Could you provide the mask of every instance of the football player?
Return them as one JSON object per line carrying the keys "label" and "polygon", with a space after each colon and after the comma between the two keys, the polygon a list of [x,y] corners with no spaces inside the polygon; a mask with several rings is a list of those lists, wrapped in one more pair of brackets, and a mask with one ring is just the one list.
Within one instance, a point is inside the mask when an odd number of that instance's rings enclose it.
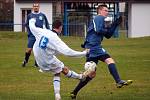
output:
{"label": "football player", "polygon": [[[99,60],[106,63],[108,67],[110,73],[113,77],[115,81],[118,88],[120,88],[125,85],[128,85],[132,83],[132,80],[128,80],[126,81],[121,79],[117,70],[115,62],[111,56],[108,53],[101,45],[104,37],[108,39],[112,37],[115,30],[121,22],[121,17],[117,18],[112,24],[110,27],[106,27],[105,22],[105,18],[107,17],[108,13],[108,9],[107,5],[99,5],[97,9],[97,15],[92,21],[89,26],[87,31],[87,35],[84,44],[81,46],[86,49],[90,49],[89,55],[87,57],[86,62],[94,61],[97,65]],[[71,98],[74,99],[75,99],[77,94],[80,90],[82,88],[91,80],[95,77],[96,73],[96,72],[97,71],[93,72],[83,81],[80,81],[73,91],[71,93]]]}
{"label": "football player", "polygon": [[57,60],[56,54],[62,54],[67,56],[76,57],[81,57],[86,55],[88,51],[84,50],[86,51],[81,52],[73,50],[66,45],[58,36],[57,34],[61,34],[60,33],[62,30],[62,23],[59,21],[58,20],[53,23],[53,31],[46,29],[44,29],[36,27],[36,20],[33,18],[29,20],[29,25],[30,29],[34,36],[35,36],[36,40],[33,47],[33,51],[35,59],[36,60],[38,65],[43,72],[49,72],[49,71],[53,73],[54,74],[53,81],[55,97],[55,100],[59,100],[61,99],[60,92],[60,74],[61,72],[68,77],[69,77],[81,80],[85,78],[88,74],[79,74],[75,72],[70,70],[58,59]]}
{"label": "football player", "polygon": [[[29,21],[31,18],[35,18],[36,20],[36,24],[35,22],[36,27],[44,28],[49,29],[50,29],[48,21],[45,15],[44,13],[43,15],[43,13],[39,11],[40,6],[39,3],[34,3],[33,6],[33,10],[27,17],[27,19],[25,25],[27,29],[28,35],[28,41],[27,48],[25,53],[25,57],[23,63],[22,62],[22,67],[25,67],[28,62],[29,58],[31,54],[32,50],[35,40],[36,40],[34,36],[30,30],[29,25]],[[35,66],[38,67],[36,63],[36,60],[35,62]]]}

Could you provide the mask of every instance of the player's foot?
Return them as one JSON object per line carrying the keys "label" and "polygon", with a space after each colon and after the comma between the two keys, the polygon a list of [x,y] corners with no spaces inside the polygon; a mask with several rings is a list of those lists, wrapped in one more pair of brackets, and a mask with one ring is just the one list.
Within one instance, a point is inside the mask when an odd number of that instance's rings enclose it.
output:
{"label": "player's foot", "polygon": [[34,67],[39,67],[37,63],[36,64],[35,62]]}
{"label": "player's foot", "polygon": [[43,73],[44,72],[40,67],[39,72]]}
{"label": "player's foot", "polygon": [[34,67],[39,67],[36,61],[35,62]]}
{"label": "player's foot", "polygon": [[91,74],[93,72],[90,68],[88,69],[83,72],[83,76],[87,77],[87,75],[88,77],[90,73]]}
{"label": "player's foot", "polygon": [[22,63],[22,67],[25,67],[27,62],[26,61],[25,59]]}
{"label": "player's foot", "polygon": [[133,80],[128,80],[124,81],[126,80],[122,80],[116,84],[117,88],[121,88],[121,87],[129,85],[133,83]]}
{"label": "player's foot", "polygon": [[60,94],[56,93],[58,94],[55,94],[55,100],[61,100],[61,98]]}
{"label": "player's foot", "polygon": [[70,96],[72,99],[76,99],[76,97],[77,95],[72,92],[71,91]]}

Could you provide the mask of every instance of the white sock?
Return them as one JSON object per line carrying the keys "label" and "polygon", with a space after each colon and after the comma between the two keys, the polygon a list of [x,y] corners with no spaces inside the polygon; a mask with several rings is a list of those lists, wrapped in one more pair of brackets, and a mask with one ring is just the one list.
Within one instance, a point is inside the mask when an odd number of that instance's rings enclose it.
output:
{"label": "white sock", "polygon": [[58,76],[54,76],[53,80],[54,90],[55,95],[56,94],[60,94],[60,77]]}
{"label": "white sock", "polygon": [[55,94],[55,100],[61,100],[61,98],[60,94],[56,93],[58,94]]}
{"label": "white sock", "polygon": [[70,71],[65,75],[68,77],[74,78],[77,79],[81,79],[82,78],[82,74],[79,74],[73,71],[68,70]]}

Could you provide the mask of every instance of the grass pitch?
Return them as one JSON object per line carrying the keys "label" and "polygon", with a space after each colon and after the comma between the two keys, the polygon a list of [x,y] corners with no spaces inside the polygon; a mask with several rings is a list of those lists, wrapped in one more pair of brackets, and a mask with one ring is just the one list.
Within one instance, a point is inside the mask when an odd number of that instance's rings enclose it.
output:
{"label": "grass pitch", "polygon": [[[129,86],[120,89],[116,88],[114,81],[108,71],[107,67],[104,63],[100,62],[98,66],[96,78],[91,81],[86,87],[82,89],[77,97],[77,100],[150,100],[150,42],[150,37],[140,38],[136,38],[132,39],[121,37],[122,38],[105,40],[103,42],[103,46],[111,55],[115,59],[118,70],[122,79],[130,79],[134,80],[133,84]],[[1,32],[0,33],[0,100],[54,100],[53,86],[52,75],[51,73],[40,73],[37,68],[33,67],[34,61],[33,54],[30,58],[29,62],[25,68],[21,68],[21,64],[24,58],[24,54],[27,43],[27,34],[25,33]],[[78,80],[66,78],[62,75],[61,80],[61,92],[62,100],[71,100],[68,94],[75,87],[78,82]],[[66,57],[61,55],[57,57],[66,64],[71,69],[77,72],[81,72],[83,70],[83,66],[86,58],[74,58]],[[79,45],[83,42],[83,38],[79,37],[61,37],[70,47],[76,50],[82,50]]]}

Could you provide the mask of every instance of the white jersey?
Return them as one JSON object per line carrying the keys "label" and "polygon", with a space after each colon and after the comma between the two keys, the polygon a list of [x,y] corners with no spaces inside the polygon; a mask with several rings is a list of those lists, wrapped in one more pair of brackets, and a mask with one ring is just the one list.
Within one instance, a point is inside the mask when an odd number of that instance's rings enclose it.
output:
{"label": "white jersey", "polygon": [[[35,37],[36,38],[36,42],[34,43],[33,50],[34,55],[37,63],[42,70],[50,70],[52,71],[54,69],[58,69],[58,66],[60,70],[57,73],[61,71],[64,66],[64,64],[60,61],[57,59],[55,55],[58,54],[63,54],[67,56],[78,57],[84,56],[86,55],[86,51],[81,52],[73,50],[66,45],[58,36],[58,35],[50,30],[39,28],[38,29],[35,25],[36,20],[32,18],[33,19],[29,20],[29,26],[31,31]],[[55,71],[54,73],[56,73]]]}

